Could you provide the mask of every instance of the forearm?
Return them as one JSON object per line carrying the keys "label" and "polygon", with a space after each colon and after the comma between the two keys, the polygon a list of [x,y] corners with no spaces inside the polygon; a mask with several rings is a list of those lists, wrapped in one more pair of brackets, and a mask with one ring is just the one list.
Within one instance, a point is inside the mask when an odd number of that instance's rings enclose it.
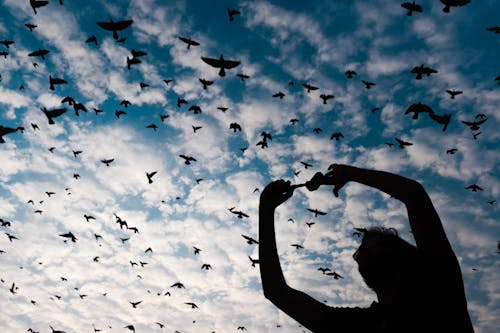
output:
{"label": "forearm", "polygon": [[393,197],[406,203],[410,197],[420,196],[424,193],[423,188],[419,183],[411,179],[387,172],[374,170],[364,169],[351,166],[343,166],[346,168],[347,180],[356,182],[379,190]]}
{"label": "forearm", "polygon": [[287,288],[286,282],[280,265],[275,236],[274,215],[275,208],[266,204],[265,202],[261,202],[259,209],[259,264],[263,290],[266,297],[270,299],[278,295]]}

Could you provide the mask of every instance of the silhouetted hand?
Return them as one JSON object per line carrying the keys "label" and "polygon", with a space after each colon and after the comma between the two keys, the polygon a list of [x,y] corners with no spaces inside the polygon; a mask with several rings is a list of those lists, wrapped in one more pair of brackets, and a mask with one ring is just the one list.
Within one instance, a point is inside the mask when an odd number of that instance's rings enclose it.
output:
{"label": "silhouetted hand", "polygon": [[336,164],[331,164],[328,168],[329,172],[325,176],[326,180],[326,184],[330,185],[334,185],[333,194],[337,197],[339,196],[338,192],[349,180],[349,171],[352,170],[352,166]]}
{"label": "silhouetted hand", "polygon": [[291,186],[290,181],[285,181],[282,179],[271,182],[268,184],[262,192],[260,197],[261,203],[269,206],[273,208],[277,207],[290,198],[293,194],[294,188]]}

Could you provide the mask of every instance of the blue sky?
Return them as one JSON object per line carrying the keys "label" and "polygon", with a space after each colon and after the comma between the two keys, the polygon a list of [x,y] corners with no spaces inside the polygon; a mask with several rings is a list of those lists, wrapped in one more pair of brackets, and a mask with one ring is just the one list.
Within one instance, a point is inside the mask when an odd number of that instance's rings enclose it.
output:
{"label": "blue sky", "polygon": [[[3,330],[50,332],[50,327],[68,332],[123,332],[129,324],[139,332],[232,332],[242,325],[250,332],[303,332],[296,322],[276,309],[262,294],[258,267],[252,267],[248,257],[257,258],[257,246],[247,244],[242,234],[257,238],[259,190],[272,180],[283,178],[299,184],[336,162],[392,172],[419,180],[430,194],[461,265],[470,312],[476,332],[496,332],[500,324],[498,242],[500,237],[497,199],[500,195],[498,133],[500,94],[498,63],[500,35],[485,29],[498,25],[499,3],[492,0],[474,1],[445,15],[441,1],[420,0],[424,12],[407,16],[399,1],[111,1],[52,1],[35,14],[27,1],[3,0],[0,15],[0,40],[14,40],[10,47],[0,46],[9,55],[0,58],[0,126],[25,128],[24,133],[9,133],[0,147],[0,218],[11,223],[1,227],[0,320]],[[353,228],[380,225],[398,228],[403,238],[413,242],[403,205],[378,192],[350,183],[336,199],[327,188],[311,193],[299,190],[277,213],[278,246],[287,283],[332,306],[369,306],[376,297],[364,284],[351,257],[360,241],[352,234]],[[416,121],[404,110],[418,101],[428,105],[439,115],[452,114],[447,131],[424,113]],[[133,19],[132,26],[118,33],[126,42],[118,43],[96,21]],[[200,57],[220,57],[242,63],[222,77]],[[76,117],[72,107],[60,102],[69,95],[89,110]],[[411,68],[423,64],[439,72],[416,80]],[[49,126],[42,109],[69,108]],[[126,60],[132,49],[148,52],[128,71]],[[316,270],[320,266],[332,268],[345,278],[336,281]],[[476,132],[461,122],[474,121],[479,113],[488,117]],[[49,90],[49,75],[65,79],[68,83]],[[44,60],[27,56],[39,48],[51,50]],[[273,136],[265,149],[258,146],[263,130]],[[179,36],[192,38],[201,44],[188,49]],[[140,232],[120,229],[116,215]],[[79,240],[66,243],[59,235],[71,231]],[[327,215],[314,218],[307,207],[328,211]],[[403,150],[396,145],[395,137],[414,143]],[[232,207],[250,215],[241,219],[227,210]],[[186,166],[180,154],[192,156],[198,161]],[[241,10],[230,23],[227,8]],[[204,91],[199,78],[215,81]],[[234,133],[228,126],[238,122],[243,131]],[[484,190],[473,192],[464,188],[474,183]],[[320,88],[307,94],[303,82]],[[446,90],[464,91],[452,100]],[[195,104],[203,110],[197,115],[187,109]],[[158,171],[149,185],[145,172]],[[319,94],[335,95],[324,105]],[[335,131],[344,134],[339,141],[329,139]],[[39,26],[31,32],[23,25],[30,22]],[[351,80],[345,77],[348,69],[358,72]],[[189,104],[176,107],[178,97],[186,99]],[[185,290],[171,287],[176,281],[185,284]],[[94,34],[98,45],[84,42]],[[367,90],[361,80],[377,83]],[[239,72],[250,76],[245,82],[236,76]],[[125,99],[132,103],[127,109],[118,103]],[[289,245],[295,242],[305,247],[298,251]],[[280,91],[286,95],[282,100],[271,96]],[[109,168],[99,161],[114,158]],[[144,267],[132,266],[131,262],[148,262]],[[203,263],[211,264],[213,270],[201,270]],[[118,119],[115,110],[127,111]],[[145,127],[151,124],[159,126],[156,131]],[[11,294],[12,282],[20,289]],[[5,233],[17,236],[11,243]],[[300,161],[313,164],[306,170]],[[84,214],[96,217],[87,223]],[[128,302],[143,301],[135,308]],[[194,302],[199,306],[194,310],[187,303]],[[193,246],[203,250],[195,256]],[[456,147],[455,155],[445,152]],[[140,82],[150,85],[141,90]],[[192,126],[203,126],[194,133]],[[92,108],[105,111],[97,115]],[[83,152],[74,158],[75,149]]]}

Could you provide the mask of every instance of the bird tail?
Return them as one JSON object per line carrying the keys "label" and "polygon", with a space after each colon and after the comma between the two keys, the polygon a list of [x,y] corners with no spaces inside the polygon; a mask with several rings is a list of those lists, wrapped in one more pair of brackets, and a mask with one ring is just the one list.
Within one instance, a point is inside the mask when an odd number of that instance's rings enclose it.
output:
{"label": "bird tail", "polygon": [[55,124],[55,123],[51,117],[48,117],[48,123],[51,125]]}
{"label": "bird tail", "polygon": [[220,71],[219,72],[219,76],[224,77],[225,76],[225,72],[224,67],[221,67]]}
{"label": "bird tail", "polygon": [[118,34],[116,30],[114,30],[113,33],[113,37],[116,41],[119,37]]}

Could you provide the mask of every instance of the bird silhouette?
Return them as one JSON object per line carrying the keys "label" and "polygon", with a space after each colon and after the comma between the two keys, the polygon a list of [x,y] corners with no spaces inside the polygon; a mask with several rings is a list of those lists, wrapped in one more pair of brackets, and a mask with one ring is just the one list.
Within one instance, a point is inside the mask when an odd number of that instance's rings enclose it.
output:
{"label": "bird silhouette", "polygon": [[135,329],[134,325],[127,325],[123,327],[126,328],[129,330],[130,330],[135,333],[136,332]]}
{"label": "bird silhouette", "polygon": [[398,142],[399,145],[398,146],[402,149],[406,147],[404,146],[409,146],[413,145],[413,143],[405,141],[401,139],[397,138],[394,139]]}
{"label": "bird silhouette", "polygon": [[311,226],[315,224],[315,222],[306,222],[306,224],[310,229],[311,227]]}
{"label": "bird silhouette", "polygon": [[137,304],[138,306],[141,302],[142,304],[142,301],[133,302],[129,301],[129,302],[132,306],[133,308],[137,308]]}
{"label": "bird silhouette", "polygon": [[194,126],[193,124],[192,129],[193,127],[193,132],[195,133],[199,130],[203,128],[202,126]]}
{"label": "bird silhouette", "polygon": [[10,40],[0,40],[0,44],[4,45],[5,47],[10,48],[10,45],[14,44],[14,41]]}
{"label": "bird silhouette", "polygon": [[188,110],[193,112],[194,114],[198,114],[202,113],[201,107],[200,107],[197,105],[194,105],[190,106]]}
{"label": "bird silhouette", "polygon": [[49,89],[54,91],[55,89],[55,85],[65,84],[69,83],[65,80],[60,78],[55,78],[50,75],[49,76]]}
{"label": "bird silhouette", "polygon": [[71,240],[71,241],[75,243],[77,240],[77,239],[72,232],[67,232],[69,233],[59,234],[60,238],[61,237],[67,238]]}
{"label": "bird silhouette", "polygon": [[235,75],[240,78],[242,82],[245,82],[245,80],[250,78],[250,76],[242,73],[239,73]]}
{"label": "bird silhouette", "polygon": [[468,126],[469,126],[470,130],[475,131],[479,130],[481,125],[487,121],[488,119],[489,118],[485,118],[478,121],[470,121],[472,122],[467,121],[463,121],[461,122]]}
{"label": "bird silhouette", "polygon": [[310,93],[311,91],[319,89],[318,87],[311,85],[307,83],[303,83],[302,86],[306,89],[307,93]]}
{"label": "bird silhouette", "polygon": [[406,115],[412,113],[413,113],[413,117],[412,118],[416,120],[418,119],[420,113],[425,113],[432,114],[435,112],[429,106],[420,102],[412,104],[408,107],[404,114]]}
{"label": "bird silhouette", "polygon": [[79,116],[79,111],[81,111],[88,112],[88,111],[84,104],[75,102],[74,104],[73,102],[73,107],[76,116]]}
{"label": "bird silhouette", "polygon": [[249,256],[248,257],[251,262],[252,267],[255,267],[256,264],[259,264],[259,259],[254,259]]}
{"label": "bird silhouette", "polygon": [[193,309],[199,308],[198,307],[195,303],[191,302],[185,302],[184,304],[191,306],[192,310]]}
{"label": "bird silhouette", "polygon": [[413,12],[417,12],[422,13],[423,11],[421,6],[415,3],[415,1],[411,1],[413,2],[405,2],[401,4],[401,7],[406,9],[408,10],[407,15],[408,16],[412,16]]}
{"label": "bird silhouette", "polygon": [[211,66],[216,68],[220,68],[219,72],[219,76],[223,77],[226,75],[225,70],[234,68],[240,65],[240,61],[228,60],[224,59],[222,54],[219,59],[214,58],[202,57],[201,58],[204,62]]}
{"label": "bird silhouette", "polygon": [[181,41],[187,44],[187,49],[190,49],[191,46],[199,46],[200,44],[200,43],[196,41],[191,39],[191,38],[182,37],[178,37]]}
{"label": "bird silhouette", "polygon": [[150,86],[148,83],[140,82],[140,89],[142,90]]}
{"label": "bird silhouette", "polygon": [[194,158],[190,156],[181,154],[181,155],[178,156],[182,158],[186,161],[184,162],[186,165],[190,165],[192,161],[193,162],[194,162],[198,161]]}
{"label": "bird silhouette", "polygon": [[296,248],[296,250],[298,250],[305,248],[301,245],[299,244],[298,244],[292,244],[290,245]]}
{"label": "bird silhouette", "polygon": [[85,40],[85,43],[93,43],[97,46],[98,44],[97,37],[94,35],[93,35],[89,37]]}
{"label": "bird silhouette", "polygon": [[318,127],[317,127],[313,129],[313,132],[317,134],[321,133],[322,131],[322,129]]}
{"label": "bird silhouette", "polygon": [[9,134],[19,131],[22,133],[25,131],[24,127],[20,126],[19,126],[16,128],[5,127],[1,125],[0,126],[0,143],[5,143],[5,141],[3,138],[3,136]]}
{"label": "bird silhouette", "polygon": [[124,111],[122,110],[117,110],[115,111],[115,115],[118,119],[119,118],[123,115],[124,115],[128,114]]}
{"label": "bird silhouette", "polygon": [[50,53],[50,51],[45,49],[39,49],[36,51],[34,51],[28,54],[28,56],[33,57],[41,57],[42,60],[45,60],[45,56]]}
{"label": "bird silhouette", "polygon": [[321,94],[320,97],[323,101],[323,104],[327,104],[327,101],[330,99],[334,98],[334,95],[330,94]]}
{"label": "bird silhouette", "polygon": [[231,123],[230,125],[229,123],[229,128],[233,130],[233,132],[237,133],[235,132],[239,131],[241,132],[241,128],[240,124],[236,123]]}
{"label": "bird silhouette", "polygon": [[142,60],[138,59],[140,58],[133,57],[131,58],[127,56],[126,60],[127,62],[127,67],[130,71],[132,65],[134,65],[142,63]]}
{"label": "bird silhouette", "polygon": [[319,210],[317,209],[315,209],[307,208],[307,210],[315,214],[314,215],[316,218],[319,215],[323,215],[321,216],[327,215],[327,213]]}
{"label": "bird silhouette", "polygon": [[258,244],[259,242],[253,238],[249,236],[243,235],[244,234],[240,235],[246,240],[247,240],[247,244],[251,245],[254,244]]}
{"label": "bird silhouette", "polygon": [[331,134],[330,139],[331,140],[336,139],[334,140],[339,141],[341,137],[342,138],[344,137],[342,133],[340,132],[335,132]]}
{"label": "bird silhouette", "polygon": [[451,120],[451,114],[449,114],[439,115],[434,113],[430,113],[429,116],[431,119],[438,123],[443,125],[442,131],[445,132]]}
{"label": "bird silhouette", "polygon": [[289,121],[292,125],[296,125],[297,122],[299,122],[299,119],[295,118],[290,119]]}
{"label": "bird silhouette", "polygon": [[324,274],[329,271],[331,271],[331,269],[329,268],[324,267],[320,267],[316,270],[320,271]]}
{"label": "bird silhouette", "polygon": [[357,74],[355,71],[351,70],[347,70],[345,73],[346,77],[350,79],[351,77],[352,79],[354,75],[358,75]]}
{"label": "bird silhouette", "polygon": [[33,10],[35,15],[37,14],[37,10],[35,9],[48,5],[49,2],[48,1],[40,0],[30,0],[30,4]]}
{"label": "bird silhouette", "polygon": [[85,218],[87,223],[88,222],[91,220],[96,220],[96,218],[94,216],[90,215],[84,214],[84,218]]}
{"label": "bird silhouette", "polygon": [[9,233],[5,232],[4,232],[7,236],[10,242],[15,239],[16,240],[17,240],[19,239],[15,236]]}
{"label": "bird silhouette", "polygon": [[305,169],[309,169],[307,168],[314,166],[311,164],[306,162],[300,161],[300,162],[304,167]]}
{"label": "bird silhouette", "polygon": [[35,28],[39,27],[37,25],[29,23],[25,23],[24,25],[30,30],[31,33]]}
{"label": "bird silhouette", "polygon": [[239,211],[235,210],[235,207],[233,207],[228,209],[231,213],[237,215],[238,218],[243,219],[241,218],[246,217],[247,217],[248,219],[249,215],[243,212],[238,210]]}
{"label": "bird silhouette", "polygon": [[483,188],[482,188],[476,184],[472,184],[464,188],[469,190],[473,191],[471,192],[483,191]]}
{"label": "bird silhouette", "polygon": [[202,264],[201,269],[209,270],[213,268],[212,267],[210,264]]}
{"label": "bird silhouette", "polygon": [[206,90],[208,86],[212,85],[214,82],[215,81],[204,80],[206,79],[199,78],[200,83],[201,83],[204,90]]}
{"label": "bird silhouette", "polygon": [[139,50],[132,49],[131,51],[132,57],[136,58],[146,56],[147,54],[147,52]]}
{"label": "bird silhouette", "polygon": [[230,22],[234,21],[234,16],[237,15],[241,14],[241,12],[240,11],[236,9],[229,8],[227,9],[228,17]]}
{"label": "bird silhouette", "polygon": [[450,7],[454,7],[463,6],[471,2],[469,1],[471,0],[439,0],[446,6],[441,10],[445,13],[449,13],[450,11]]}
{"label": "bird silhouette", "polygon": [[110,166],[110,165],[114,160],[114,158],[110,159],[105,159],[99,160],[103,163],[108,167]]}
{"label": "bird silhouette", "polygon": [[155,132],[158,128],[159,127],[155,124],[153,123],[151,124],[146,126],[146,128],[149,128],[154,130]]}
{"label": "bird silhouette", "polygon": [[279,92],[272,95],[272,97],[277,98],[283,99],[285,96],[285,94],[283,92],[279,91]]}
{"label": "bird silhouette", "polygon": [[119,37],[117,32],[128,28],[133,22],[133,20],[128,20],[114,21],[110,18],[109,22],[102,22],[104,21],[97,22],[97,25],[101,27],[102,29],[113,32],[113,37],[116,41]]}
{"label": "bird silhouette", "polygon": [[325,274],[331,276],[335,279],[338,280],[339,278],[343,278],[342,276],[334,271],[333,272],[329,272]]}
{"label": "bird silhouette", "polygon": [[148,183],[151,184],[153,183],[152,177],[157,174],[157,171],[155,171],[148,173],[147,171],[146,174],[148,180]]}
{"label": "bird silhouette", "polygon": [[492,26],[494,27],[490,27],[486,28],[487,31],[491,31],[497,33],[495,34],[500,34],[500,26]]}
{"label": "bird silhouette", "polygon": [[458,150],[459,149],[453,148],[449,149],[448,150],[447,148],[446,153],[451,155],[455,154]]}
{"label": "bird silhouette", "polygon": [[447,90],[445,91],[449,94],[451,99],[455,99],[455,96],[463,93],[463,91],[457,90]]}
{"label": "bird silhouette", "polygon": [[411,71],[411,73],[416,74],[416,78],[417,80],[421,80],[422,79],[422,75],[430,76],[431,74],[438,73],[438,71],[432,68],[428,67],[427,67],[422,64],[422,65],[414,67]]}
{"label": "bird silhouette", "polygon": [[184,284],[181,283],[181,282],[177,282],[173,284],[169,287],[185,288]]}
{"label": "bird silhouette", "polygon": [[372,89],[370,88],[376,85],[376,84],[372,82],[364,80],[361,80],[361,81],[365,86],[366,89]]}
{"label": "bird silhouette", "polygon": [[195,255],[199,254],[201,250],[202,249],[196,248],[198,247],[193,246],[194,252]]}

